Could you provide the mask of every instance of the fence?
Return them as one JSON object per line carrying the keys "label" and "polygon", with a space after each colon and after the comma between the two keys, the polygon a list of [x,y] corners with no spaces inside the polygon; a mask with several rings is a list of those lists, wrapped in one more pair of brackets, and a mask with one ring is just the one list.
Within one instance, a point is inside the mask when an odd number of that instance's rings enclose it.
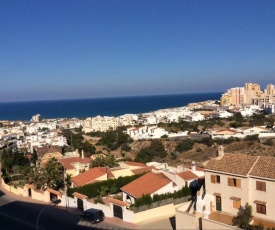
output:
{"label": "fence", "polygon": [[144,211],[151,209],[157,208],[163,206],[174,203],[173,204],[175,205],[186,202],[190,199],[190,196],[186,196],[184,197],[175,199],[171,198],[170,198],[163,200],[155,202],[149,205],[144,205],[139,207],[135,207],[135,206],[131,209],[136,213]]}

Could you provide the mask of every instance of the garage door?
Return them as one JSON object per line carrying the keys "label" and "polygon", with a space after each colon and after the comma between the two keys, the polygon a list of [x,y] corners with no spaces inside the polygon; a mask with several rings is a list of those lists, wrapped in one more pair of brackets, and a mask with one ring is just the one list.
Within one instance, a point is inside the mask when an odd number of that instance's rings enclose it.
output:
{"label": "garage door", "polygon": [[123,219],[123,216],[122,207],[114,204],[113,206],[114,216],[119,218]]}

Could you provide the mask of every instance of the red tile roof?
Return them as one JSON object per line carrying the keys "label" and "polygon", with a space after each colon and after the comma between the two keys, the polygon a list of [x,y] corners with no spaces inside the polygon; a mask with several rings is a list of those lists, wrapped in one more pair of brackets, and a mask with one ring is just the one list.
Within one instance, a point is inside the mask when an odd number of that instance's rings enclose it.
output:
{"label": "red tile roof", "polygon": [[250,171],[249,175],[253,176],[266,178],[271,179],[275,179],[275,158],[273,157],[268,157],[260,156],[258,159],[258,160],[255,165],[254,165],[252,170]]}
{"label": "red tile roof", "polygon": [[62,196],[61,193],[55,190],[49,188],[45,190],[56,195],[60,197]]}
{"label": "red tile roof", "polygon": [[72,194],[72,195],[78,198],[82,199],[86,199],[89,198],[85,195],[75,192]]}
{"label": "red tile roof", "polygon": [[180,177],[186,181],[193,180],[198,178],[199,177],[192,172],[188,170],[184,171],[179,173],[177,173]]}
{"label": "red tile roof", "polygon": [[119,205],[120,206],[125,206],[129,205],[125,202],[114,198],[109,198],[109,202],[115,204]]}
{"label": "red tile roof", "polygon": [[205,167],[205,171],[210,170],[235,174],[243,175],[247,175],[255,162],[257,160],[257,156],[253,156],[240,154],[224,154],[221,159],[212,159],[209,161]]}
{"label": "red tile roof", "polygon": [[125,164],[132,166],[146,167],[149,167],[147,165],[142,163],[136,162],[126,161]]}
{"label": "red tile roof", "polygon": [[135,175],[140,174],[146,172],[151,172],[153,168],[154,169],[156,168],[153,166],[148,166],[144,168],[140,168],[131,170]]}
{"label": "red tile roof", "polygon": [[74,163],[87,164],[91,162],[93,160],[90,158],[83,158],[85,159],[78,157],[72,157],[70,158],[63,158],[59,160],[61,164],[62,164],[64,168],[68,170],[69,169],[75,169],[75,167],[71,164]]}
{"label": "red tile roof", "polygon": [[[71,178],[71,180],[75,185],[79,186],[83,186],[83,185],[96,182],[96,179],[106,174],[112,175],[110,171],[107,167],[95,167],[83,173]],[[108,176],[107,177],[108,179]]]}
{"label": "red tile roof", "polygon": [[156,173],[148,172],[148,173],[135,180],[128,184],[122,187],[121,190],[131,195],[136,198],[140,197],[144,194],[151,194],[153,193],[172,182],[169,178],[168,178],[162,173]]}

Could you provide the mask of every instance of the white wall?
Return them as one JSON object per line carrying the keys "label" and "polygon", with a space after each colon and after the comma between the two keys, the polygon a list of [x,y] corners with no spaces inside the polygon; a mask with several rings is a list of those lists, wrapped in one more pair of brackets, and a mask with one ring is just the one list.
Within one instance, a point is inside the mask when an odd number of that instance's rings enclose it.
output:
{"label": "white wall", "polygon": [[[249,193],[250,191],[249,197],[250,195],[249,203],[252,207],[254,217],[265,220],[273,220],[274,222],[275,205],[274,194],[273,196],[275,189],[275,185],[274,181],[260,180],[261,179],[250,178],[250,186]],[[253,202],[256,200],[266,202],[266,214],[257,213],[256,210],[256,204]],[[266,191],[262,191],[256,190],[256,181],[259,181],[266,182]]]}
{"label": "white wall", "polygon": [[[249,179],[247,178],[243,178],[231,175],[217,174],[210,172],[205,171],[205,177],[206,193],[210,195],[213,195],[212,206],[213,210],[216,210],[216,202],[215,198],[214,193],[219,193],[221,194],[222,206],[222,212],[224,212],[230,214],[234,216],[237,215],[238,209],[233,208],[233,200],[230,199],[230,197],[237,197],[241,198],[241,205],[244,206],[248,201],[249,203],[248,197],[249,191]],[[241,188],[234,187],[230,186],[228,186],[228,177],[241,179]],[[220,175],[220,184],[216,183],[217,184],[211,183],[211,175]]]}

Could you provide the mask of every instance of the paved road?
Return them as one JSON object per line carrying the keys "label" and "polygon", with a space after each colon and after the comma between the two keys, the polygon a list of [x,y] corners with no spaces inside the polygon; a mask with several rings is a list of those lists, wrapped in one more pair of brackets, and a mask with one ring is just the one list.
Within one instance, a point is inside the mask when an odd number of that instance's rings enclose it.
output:
{"label": "paved road", "polygon": [[[73,229],[77,230],[96,229],[113,229],[111,230],[119,229],[160,229],[175,230],[174,217],[166,217],[162,219],[154,220],[137,224],[137,225],[125,222],[118,218],[110,218],[106,217],[104,221],[94,225],[85,221],[81,221],[79,216],[82,212],[80,209],[71,208],[66,211],[65,207],[55,206],[52,204],[34,200],[29,197],[18,196],[4,189],[0,181],[0,230],[11,230],[15,229],[26,230],[38,229],[45,230],[62,230],[64,229],[69,230]],[[37,221],[38,217],[41,212],[38,223]]]}

